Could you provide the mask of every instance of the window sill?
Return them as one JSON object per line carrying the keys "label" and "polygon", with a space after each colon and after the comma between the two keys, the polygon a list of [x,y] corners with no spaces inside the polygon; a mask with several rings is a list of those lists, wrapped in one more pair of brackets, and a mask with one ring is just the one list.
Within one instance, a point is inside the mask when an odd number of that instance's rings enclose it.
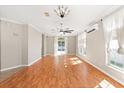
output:
{"label": "window sill", "polygon": [[124,73],[124,69],[122,69],[118,67],[111,64],[107,64],[107,68],[108,67],[119,72]]}

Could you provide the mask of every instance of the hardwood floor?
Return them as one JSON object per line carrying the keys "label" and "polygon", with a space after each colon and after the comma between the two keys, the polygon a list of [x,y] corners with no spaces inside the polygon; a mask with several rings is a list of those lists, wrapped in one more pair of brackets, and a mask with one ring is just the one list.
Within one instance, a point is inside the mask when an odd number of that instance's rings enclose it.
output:
{"label": "hardwood floor", "polygon": [[67,55],[63,56],[56,56],[58,57],[48,55],[29,67],[27,67],[19,71],[7,79],[3,81],[0,83],[0,87],[15,88],[85,88],[104,87],[124,87],[124,86],[123,86],[109,77],[98,70],[92,66],[76,57],[77,56],[71,56]]}
{"label": "hardwood floor", "polygon": [[19,68],[15,68],[13,69],[0,72],[0,82],[4,80],[5,80],[11,76],[15,73],[19,71],[24,68],[26,67],[17,67]]}

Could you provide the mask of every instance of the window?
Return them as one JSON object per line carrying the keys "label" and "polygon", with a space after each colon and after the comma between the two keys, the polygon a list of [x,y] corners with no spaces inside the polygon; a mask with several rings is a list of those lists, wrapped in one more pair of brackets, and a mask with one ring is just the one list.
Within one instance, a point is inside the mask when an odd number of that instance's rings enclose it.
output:
{"label": "window", "polygon": [[86,32],[83,32],[82,34],[78,36],[78,51],[79,55],[86,55]]}
{"label": "window", "polygon": [[123,56],[124,58],[124,56],[118,53],[119,44],[118,43],[117,35],[116,31],[113,31],[111,41],[110,39],[110,43],[109,47],[110,49],[108,53],[109,63],[107,63],[111,66],[115,66],[120,68],[124,68],[124,61],[123,63],[124,59]]}
{"label": "window", "polygon": [[120,70],[124,70],[124,21],[123,23],[124,19],[124,9],[122,9],[117,12],[111,15],[105,19],[103,21],[103,25],[105,36],[106,52],[106,57],[107,63],[108,65],[116,68]]}

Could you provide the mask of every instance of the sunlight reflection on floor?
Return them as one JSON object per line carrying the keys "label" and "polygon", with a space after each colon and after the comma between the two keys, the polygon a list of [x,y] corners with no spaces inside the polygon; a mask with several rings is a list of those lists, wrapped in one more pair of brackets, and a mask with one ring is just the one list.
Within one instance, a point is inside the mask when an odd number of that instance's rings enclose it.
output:
{"label": "sunlight reflection on floor", "polygon": [[77,60],[79,58],[75,57],[74,58],[70,58],[70,60]]}
{"label": "sunlight reflection on floor", "polygon": [[71,63],[72,65],[76,65],[82,63],[80,60],[75,60],[77,61],[72,61]]}
{"label": "sunlight reflection on floor", "polygon": [[74,58],[70,58],[70,62],[71,61],[70,63],[73,65],[76,65],[82,63],[82,62],[79,58],[75,57]]}
{"label": "sunlight reflection on floor", "polygon": [[115,86],[114,86],[106,80],[105,79],[101,81],[95,88],[115,88]]}
{"label": "sunlight reflection on floor", "polygon": [[67,67],[67,63],[65,61],[64,66],[66,69]]}
{"label": "sunlight reflection on floor", "polygon": [[82,62],[79,58],[75,57],[71,58],[70,58],[68,63],[67,63],[65,59],[64,67],[67,68],[69,63],[71,65],[75,65],[83,63]]}

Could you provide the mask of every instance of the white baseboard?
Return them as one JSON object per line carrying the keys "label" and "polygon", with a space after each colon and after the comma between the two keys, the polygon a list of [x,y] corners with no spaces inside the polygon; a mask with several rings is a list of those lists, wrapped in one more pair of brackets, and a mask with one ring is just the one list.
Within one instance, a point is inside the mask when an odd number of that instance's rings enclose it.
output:
{"label": "white baseboard", "polygon": [[5,68],[0,70],[1,72],[13,69],[26,66],[30,66],[34,64],[36,62],[41,59],[41,57],[39,58],[27,65],[18,65],[13,67]]}
{"label": "white baseboard", "polygon": [[22,67],[22,65],[20,65],[16,66],[7,68],[4,68],[0,70],[1,72],[9,70],[16,68]]}
{"label": "white baseboard", "polygon": [[88,58],[81,58],[81,57],[77,55],[77,57],[78,57],[83,60],[97,69],[103,73],[107,75],[113,79],[114,80],[120,83],[120,84],[124,85],[124,82],[121,81],[115,77],[114,77],[110,74],[99,67],[90,62]]}
{"label": "white baseboard", "polygon": [[[64,55],[77,55],[74,53],[68,53],[70,54],[66,53],[68,54],[61,54]],[[49,54],[51,53],[45,55],[43,56],[52,55],[58,56],[55,54]]]}
{"label": "white baseboard", "polygon": [[67,55],[77,55],[74,53],[70,53],[68,54],[67,52]]}
{"label": "white baseboard", "polygon": [[27,66],[31,66],[32,65],[36,62],[41,59],[41,57],[39,58],[27,65]]}
{"label": "white baseboard", "polygon": [[43,56],[51,55],[55,55],[51,53],[48,53],[45,55]]}

